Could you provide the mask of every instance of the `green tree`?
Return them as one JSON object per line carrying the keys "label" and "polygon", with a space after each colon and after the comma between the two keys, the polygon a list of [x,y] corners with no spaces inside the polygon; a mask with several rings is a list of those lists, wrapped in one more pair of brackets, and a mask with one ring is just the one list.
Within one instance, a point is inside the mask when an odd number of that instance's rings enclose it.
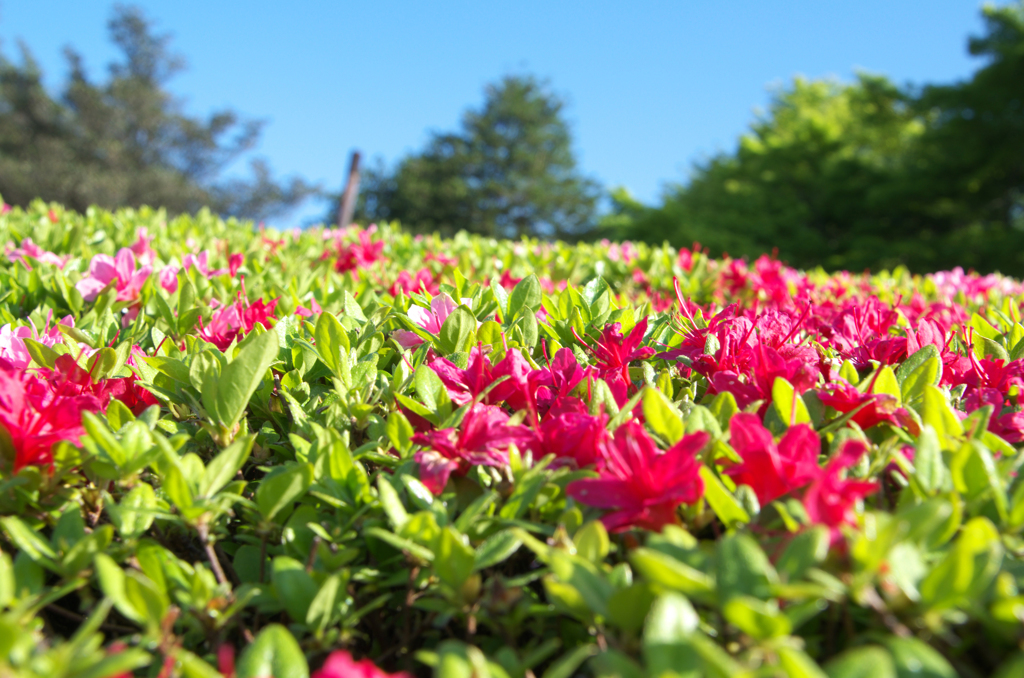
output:
{"label": "green tree", "polygon": [[[786,260],[798,266],[862,267],[879,263],[881,251],[888,249],[895,216],[887,212],[884,187],[894,172],[899,172],[901,160],[923,127],[901,92],[885,78],[861,74],[853,84],[797,79],[791,87],[776,92],[769,108],[740,140],[735,153],[721,153],[695,168],[689,184],[670,189],[661,208],[644,210],[633,204],[626,232],[628,236],[687,245],[697,240],[717,254],[727,252],[734,256],[755,256],[778,248]],[[894,264],[899,255],[890,249],[888,255]],[[618,214],[624,209],[620,198]]]}
{"label": "green tree", "polygon": [[970,52],[987,60],[969,80],[943,85],[899,89],[883,77],[860,75],[854,83],[800,80],[776,92],[766,113],[758,117],[732,153],[721,153],[694,167],[689,183],[669,188],[660,207],[644,207],[622,194],[613,195],[613,212],[602,223],[627,237],[686,245],[698,240],[716,254],[756,256],[777,249],[782,258],[800,267],[879,269],[904,264],[917,271],[960,266],[1024,274],[1024,3],[1019,3],[984,9],[985,34],[970,41]]}
{"label": "green tree", "polygon": [[513,237],[525,234],[576,240],[592,228],[599,191],[596,183],[580,174],[573,154],[569,129],[562,117],[564,103],[534,77],[509,76],[486,88],[483,108],[465,112],[460,133],[435,133],[423,152],[406,157],[391,171],[380,165],[366,173],[357,211],[359,220],[398,220],[411,229],[449,234],[462,230],[499,237]]}
{"label": "green tree", "polygon": [[71,73],[60,97],[52,98],[42,85],[39,67],[23,44],[20,65],[0,55],[0,194],[6,202],[23,206],[38,197],[82,210],[93,204],[109,208],[147,204],[164,207],[172,213],[193,212],[204,206],[226,215],[262,219],[289,210],[317,190],[296,177],[284,182],[274,181],[264,160],[251,160],[252,178],[219,180],[225,168],[256,145],[262,123],[242,119],[234,110],[217,111],[204,120],[188,116],[164,85],[184,67],[182,59],[170,51],[167,36],[153,35],[151,24],[138,8],[117,6],[108,25],[112,40],[123,53],[123,60],[110,66],[110,76],[104,84],[89,81],[81,57],[69,47],[66,52]]}

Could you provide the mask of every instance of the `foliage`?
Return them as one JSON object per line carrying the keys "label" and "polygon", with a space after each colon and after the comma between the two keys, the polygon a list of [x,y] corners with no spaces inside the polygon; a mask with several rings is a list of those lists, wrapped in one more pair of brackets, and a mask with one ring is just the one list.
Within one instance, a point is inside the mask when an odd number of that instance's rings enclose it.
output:
{"label": "foliage", "polygon": [[579,244],[412,235],[394,226],[257,234],[247,224],[143,209],[81,214],[38,202],[0,214],[0,240],[11,240],[0,274],[0,532],[0,674],[16,676],[206,676],[328,678],[402,671],[417,675],[488,676],[1015,676],[1021,671],[1024,504],[1024,402],[1024,285],[1014,279],[949,271],[914,277],[904,269],[881,275],[802,273],[766,257],[750,262],[633,243]]}
{"label": "foliage", "polygon": [[460,230],[498,237],[529,235],[566,239],[584,236],[593,225],[598,189],[595,183],[579,174],[571,146],[571,136],[562,115],[564,103],[543,83],[529,76],[508,76],[486,88],[483,108],[465,112],[459,133],[435,133],[423,152],[403,158],[392,172],[381,166],[370,170],[365,177],[357,215],[368,220],[397,220],[413,228],[450,235]]}
{"label": "foliage", "polygon": [[605,225],[628,237],[684,245],[699,241],[712,252],[754,257],[777,248],[781,256],[797,266],[824,265],[827,269],[878,270],[903,264],[919,272],[957,265],[1024,274],[1021,194],[1024,189],[1021,83],[1024,72],[1024,4],[984,8],[986,33],[970,42],[970,53],[988,60],[969,80],[948,85],[901,89],[883,77],[861,74],[853,84],[798,79],[775,93],[767,112],[757,118],[732,153],[721,153],[696,166],[688,183],[669,188],[660,207],[646,208],[620,193]]}
{"label": "foliage", "polygon": [[171,214],[192,212],[209,205],[219,213],[259,220],[292,208],[315,190],[296,177],[283,184],[273,180],[263,159],[252,161],[252,179],[218,179],[224,169],[256,144],[262,123],[244,120],[232,110],[215,111],[207,119],[190,118],[164,86],[183,66],[182,60],[168,49],[168,37],[154,35],[150,23],[136,7],[117,7],[109,23],[111,38],[123,54],[123,60],[110,65],[110,78],[102,84],[89,81],[81,57],[70,48],[66,51],[71,73],[60,98],[54,100],[42,85],[41,72],[24,45],[20,65],[0,56],[0,191],[8,202],[26,207],[35,197],[59,201],[81,211],[92,205],[105,207],[153,205],[165,207]]}

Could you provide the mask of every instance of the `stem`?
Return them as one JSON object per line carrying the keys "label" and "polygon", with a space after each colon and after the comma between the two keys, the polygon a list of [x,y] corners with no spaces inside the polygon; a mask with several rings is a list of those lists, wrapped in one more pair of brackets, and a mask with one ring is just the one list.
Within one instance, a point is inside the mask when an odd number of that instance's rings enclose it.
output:
{"label": "stem", "polygon": [[213,545],[210,540],[208,529],[205,524],[201,524],[196,528],[203,543],[203,546],[216,578],[219,584],[223,585],[227,585],[228,581],[221,566]]}

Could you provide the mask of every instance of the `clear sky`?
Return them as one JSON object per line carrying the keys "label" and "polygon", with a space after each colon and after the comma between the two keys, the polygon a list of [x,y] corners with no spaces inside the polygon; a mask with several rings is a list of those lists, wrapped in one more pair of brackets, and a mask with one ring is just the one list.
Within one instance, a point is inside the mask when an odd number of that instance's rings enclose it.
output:
{"label": "clear sky", "polygon": [[[532,73],[547,79],[565,99],[580,167],[607,187],[625,186],[644,202],[656,202],[666,182],[683,182],[692,163],[718,151],[732,149],[758,108],[767,105],[771,87],[789,82],[794,76],[851,78],[858,69],[887,75],[899,83],[946,82],[969,76],[978,65],[966,52],[967,37],[981,32],[980,2],[973,0],[833,0],[624,2],[536,1],[337,2],[238,0],[142,0],[138,3],[188,62],[188,69],[169,84],[192,115],[228,106],[267,123],[257,153],[268,159],[277,175],[299,174],[337,191],[342,184],[352,148],[390,163],[423,147],[432,131],[456,130],[463,110],[481,105],[483,85],[509,73]],[[91,0],[0,0],[0,49],[9,58],[17,58],[17,40],[24,40],[45,72],[47,86],[57,91],[67,73],[62,47],[72,44],[84,57],[93,79],[105,77],[107,63],[117,56],[105,29],[113,4]],[[323,213],[323,205],[310,205],[277,225],[291,225]]]}

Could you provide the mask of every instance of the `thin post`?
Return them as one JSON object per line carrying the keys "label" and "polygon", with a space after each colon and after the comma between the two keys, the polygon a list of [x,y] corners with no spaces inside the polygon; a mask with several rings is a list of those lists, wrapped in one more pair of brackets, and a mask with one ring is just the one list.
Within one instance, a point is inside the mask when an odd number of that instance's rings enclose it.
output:
{"label": "thin post", "polygon": [[360,152],[357,150],[352,153],[347,183],[339,203],[338,220],[337,224],[339,228],[343,228],[349,225],[352,221],[359,185],[359,166],[361,157]]}

